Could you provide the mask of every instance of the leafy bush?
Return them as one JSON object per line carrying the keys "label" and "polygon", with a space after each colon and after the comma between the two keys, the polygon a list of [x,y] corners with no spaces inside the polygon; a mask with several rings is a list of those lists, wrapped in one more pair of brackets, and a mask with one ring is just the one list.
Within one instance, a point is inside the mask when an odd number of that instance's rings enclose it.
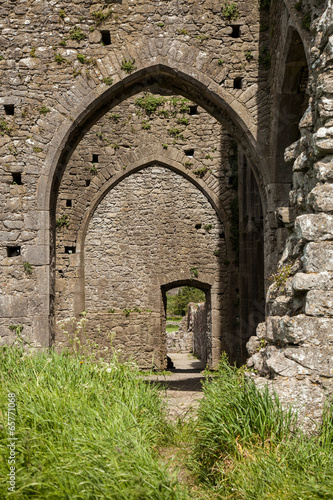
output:
{"label": "leafy bush", "polygon": [[143,97],[136,99],[135,104],[137,106],[144,110],[147,115],[149,116],[155,113],[158,108],[165,103],[165,98],[161,96],[157,95],[154,95],[148,92]]}
{"label": "leafy bush", "polygon": [[187,312],[188,303],[193,302],[193,303],[206,302],[205,293],[201,290],[197,288],[193,287],[185,286],[186,287],[181,287],[177,295],[172,296],[170,295],[167,296],[168,301],[167,314],[169,318],[174,317],[185,316]]}

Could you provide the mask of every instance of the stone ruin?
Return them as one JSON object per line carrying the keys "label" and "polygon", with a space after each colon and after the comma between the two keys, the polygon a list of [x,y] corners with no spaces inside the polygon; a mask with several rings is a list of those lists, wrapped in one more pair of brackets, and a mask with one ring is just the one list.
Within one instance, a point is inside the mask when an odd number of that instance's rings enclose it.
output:
{"label": "stone ruin", "polygon": [[1,217],[0,240],[0,325],[1,345],[12,344],[16,335],[35,348],[65,348],[69,338],[58,325],[85,317],[85,335],[101,347],[106,345],[111,330],[115,347],[144,367],[166,367],[165,307],[167,290],[184,285],[196,286],[205,291],[207,308],[207,361],[214,369],[223,350],[227,352],[231,361],[251,365],[264,380],[271,379],[278,393],[287,399],[310,404],[309,415],[316,416],[332,391],[333,279],[333,0],[136,0],[74,1],[4,0],[0,2],[1,19],[0,78]]}

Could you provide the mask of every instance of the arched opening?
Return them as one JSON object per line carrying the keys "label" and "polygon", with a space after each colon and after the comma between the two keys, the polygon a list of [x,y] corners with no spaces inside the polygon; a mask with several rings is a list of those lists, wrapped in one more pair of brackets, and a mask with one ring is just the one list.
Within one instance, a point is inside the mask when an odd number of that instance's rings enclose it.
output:
{"label": "arched opening", "polygon": [[190,280],[189,285],[178,286],[174,288],[170,289],[168,285],[162,286],[162,293],[166,323],[166,334],[167,354],[168,358],[176,368],[182,368],[182,362],[186,360],[185,356],[191,357],[191,355],[201,361],[203,369],[211,355],[208,349],[211,344],[210,334],[211,330],[210,319],[211,321],[211,288],[204,288],[194,287]]}
{"label": "arched opening", "polygon": [[[235,283],[234,279],[237,275],[237,270],[232,270],[232,267],[238,266],[234,256],[227,255],[219,249],[220,245],[227,247],[230,246],[228,228],[220,228],[216,233],[218,240],[215,245],[211,248],[209,258],[206,262],[211,262],[211,258],[217,264],[215,275],[217,278],[217,283],[211,282],[212,290],[215,288],[214,295],[212,292],[212,302],[215,312],[216,310],[215,320],[212,324],[212,333],[213,345],[206,357],[211,360],[212,366],[216,365],[222,348],[228,352],[232,361],[240,360],[239,353],[242,352],[242,347],[238,346],[239,338],[236,337],[240,326],[235,322],[231,327],[231,322],[228,315],[230,310],[229,306],[230,302],[234,304],[233,314],[238,305],[235,303],[237,299],[237,288],[231,290],[231,292],[223,288],[228,286],[228,280],[233,282],[233,286]],[[72,235],[68,239],[69,233],[66,233],[63,241],[67,238],[65,247],[71,246],[77,248],[76,254],[71,253],[69,257],[64,254],[57,256],[57,266],[60,262],[59,279],[63,281],[64,275],[64,271],[70,274],[73,270],[73,278],[70,289],[70,294],[80,298],[79,301],[85,307],[85,298],[90,310],[89,315],[93,308],[89,307],[94,304],[94,292],[96,301],[99,305],[103,304],[103,314],[109,314],[108,320],[116,317],[115,313],[123,314],[128,321],[129,316],[134,317],[135,313],[140,314],[143,319],[142,310],[145,309],[153,311],[148,305],[144,307],[134,301],[131,305],[123,304],[119,307],[115,304],[105,304],[101,298],[103,294],[107,294],[108,287],[103,283],[98,285],[96,289],[101,290],[97,294],[93,290],[93,286],[89,286],[84,291],[79,283],[82,283],[82,278],[87,277],[87,266],[78,267],[78,262],[82,259],[83,251],[83,246],[78,242],[82,241],[78,235],[81,230],[83,218],[85,219],[86,226],[92,222],[97,212],[84,209],[80,217],[73,219],[72,226],[73,230]],[[62,199],[66,200],[66,209],[72,209],[83,204],[87,198],[90,203],[99,209],[99,203],[104,195],[97,194],[101,192],[100,188],[103,183],[108,184],[111,178],[115,176],[114,170],[110,169],[104,169],[100,175],[95,175],[95,168],[98,172],[103,162],[103,156],[94,146],[94,153],[90,152],[88,156],[90,167],[90,179],[86,178],[81,184],[94,195],[93,199],[86,194],[84,199],[80,198],[78,203],[74,200],[71,207],[67,206],[68,194]],[[198,223],[193,224],[193,229],[197,232],[201,230],[206,237],[211,233],[211,229],[216,224],[206,223],[202,223],[201,219]],[[205,165],[197,169],[195,185],[197,183],[199,188],[202,177],[205,180],[205,175],[209,176],[211,169]],[[154,333],[149,338],[149,343],[153,344],[157,334],[160,335],[157,331],[160,326],[155,325],[159,322],[158,316],[151,315]],[[154,357],[154,362],[156,366],[163,367],[165,362],[165,357],[161,346],[158,357]],[[93,274],[101,263],[105,261],[107,250],[100,257],[96,259],[96,265],[90,263],[90,269]],[[211,151],[206,153],[204,159],[209,163],[212,159],[212,154],[216,148],[215,144]],[[215,206],[218,211],[223,211],[221,204],[221,200],[217,199]],[[158,273],[158,282],[165,282],[164,274]],[[227,179],[232,179],[235,172],[231,170],[227,174]],[[220,179],[216,181],[217,191],[221,188],[222,184]],[[189,273],[192,267],[196,267],[196,263],[194,266],[190,263],[186,268],[186,272]],[[151,354],[147,354],[147,359],[142,363],[147,365],[147,360],[149,356],[148,366],[151,362]],[[97,251],[90,239],[90,252]],[[217,107],[210,108],[211,114],[217,114]],[[110,145],[115,152],[118,148],[119,144],[111,144]],[[97,315],[94,320],[96,328],[100,322]],[[92,162],[92,154],[98,157],[98,162]],[[98,272],[105,280],[104,268]],[[142,341],[142,338],[139,345],[147,345],[147,339]],[[108,328],[113,329],[112,322],[108,321]],[[122,164],[120,168],[126,170],[128,165]],[[103,133],[99,131],[98,136],[101,141]],[[194,157],[196,156],[197,148],[191,148],[194,152]],[[149,164],[154,169],[154,161]],[[233,132],[237,136],[235,129],[231,127]],[[95,309],[95,314],[102,312]],[[73,152],[67,150],[68,156]],[[189,168],[185,161],[185,169]],[[242,344],[245,344],[246,340],[242,339]],[[63,303],[67,300],[64,295]],[[207,101],[203,100],[206,106],[207,108]],[[201,116],[202,112],[194,117]],[[70,299],[67,303],[70,303],[71,297],[66,297]],[[60,177],[55,182],[60,182]],[[223,308],[219,305],[223,302]],[[151,353],[148,348],[146,352]],[[190,174],[185,173],[184,177]],[[79,129],[79,134],[83,131]],[[135,171],[140,171],[138,167]],[[60,305],[60,310],[64,306]],[[76,309],[77,314],[80,309]],[[117,312],[107,312],[115,310]],[[61,282],[58,287],[61,288]],[[86,293],[89,288],[89,294]],[[134,193],[133,189],[130,193]],[[99,241],[98,237],[95,241]],[[207,274],[205,270],[203,274]],[[189,275],[187,279],[191,279]],[[185,92],[180,92],[184,95]],[[166,333],[164,328],[163,333]],[[72,239],[72,241],[67,240]]]}
{"label": "arched opening", "polygon": [[282,195],[286,204],[292,181],[292,173],[289,164],[284,161],[284,151],[291,144],[299,139],[300,135],[298,124],[307,107],[308,99],[306,92],[308,81],[308,67],[303,44],[297,30],[291,29],[289,48],[286,59],[284,77],[281,92],[279,99],[279,116],[277,129],[276,148],[276,181],[285,185],[285,191]]}

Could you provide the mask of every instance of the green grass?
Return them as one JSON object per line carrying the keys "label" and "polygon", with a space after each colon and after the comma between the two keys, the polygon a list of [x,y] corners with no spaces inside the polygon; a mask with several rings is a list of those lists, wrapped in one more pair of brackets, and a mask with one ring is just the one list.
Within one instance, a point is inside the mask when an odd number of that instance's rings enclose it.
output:
{"label": "green grass", "polygon": [[169,333],[178,331],[179,327],[178,329],[178,326],[171,325],[167,325],[166,328],[166,332]]}
{"label": "green grass", "polygon": [[224,359],[221,363],[217,376],[211,381],[206,380],[204,388],[205,396],[201,402],[198,414],[190,464],[199,481],[206,484],[206,490],[215,495],[209,498],[244,500],[312,500],[333,498],[333,408],[327,407],[323,426],[312,436],[304,435],[297,425],[296,416],[290,411],[283,411],[277,397],[270,395],[268,391],[260,392],[251,381],[245,379],[242,371],[229,366]]}
{"label": "green grass", "polygon": [[29,355],[16,348],[0,348],[0,371],[2,379],[0,393],[1,413],[0,440],[0,498],[7,498],[8,450],[8,432],[6,411],[9,393],[15,393],[17,406],[16,427],[16,491],[10,498],[21,499],[33,498],[44,499],[121,499],[125,500],[154,499],[183,499],[187,498],[165,466],[158,461],[157,447],[164,444],[171,430],[165,419],[164,408],[156,388],[147,384],[134,366],[121,364],[116,361],[110,363],[83,361],[77,356],[49,354]]}
{"label": "green grass", "polygon": [[[196,417],[171,424],[167,422],[159,386],[150,383],[132,362],[121,364],[115,359],[108,363],[77,355],[48,353],[30,354],[18,348],[2,347],[0,351],[0,498],[27,499],[51,499],[190,500],[227,500],[316,500],[333,498],[333,408],[327,405],[323,424],[311,437],[302,433],[292,412],[282,410],[279,399],[265,391],[261,392],[245,377],[242,369],[231,367],[223,356],[217,373],[208,373],[204,385],[204,394]],[[16,492],[9,495],[6,477],[9,471],[8,458],[8,430],[7,413],[9,392],[16,396]],[[179,484],[176,475],[180,470],[183,484]]]}

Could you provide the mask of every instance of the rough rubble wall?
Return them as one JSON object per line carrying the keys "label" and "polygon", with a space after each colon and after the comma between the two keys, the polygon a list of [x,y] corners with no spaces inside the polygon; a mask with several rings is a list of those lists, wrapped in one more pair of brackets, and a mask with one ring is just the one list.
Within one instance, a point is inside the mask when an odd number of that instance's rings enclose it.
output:
{"label": "rough rubble wall", "polygon": [[273,379],[273,385],[285,402],[294,401],[306,418],[317,418],[321,413],[325,399],[333,393],[332,337],[333,333],[333,294],[332,289],[333,249],[332,160],[333,147],[332,120],[333,103],[332,99],[333,75],[331,67],[333,56],[333,40],[332,36],[333,14],[332,4],[329,0],[326,11],[313,24],[314,45],[310,53],[310,104],[300,123],[301,138],[286,150],[285,157],[293,170],[293,189],[290,194],[290,205],[296,216],[295,224],[289,224],[290,232],[280,266],[268,291],[268,309],[266,322],[258,326],[257,337],[252,338],[248,345],[251,357],[247,364],[255,367],[259,373]]}

